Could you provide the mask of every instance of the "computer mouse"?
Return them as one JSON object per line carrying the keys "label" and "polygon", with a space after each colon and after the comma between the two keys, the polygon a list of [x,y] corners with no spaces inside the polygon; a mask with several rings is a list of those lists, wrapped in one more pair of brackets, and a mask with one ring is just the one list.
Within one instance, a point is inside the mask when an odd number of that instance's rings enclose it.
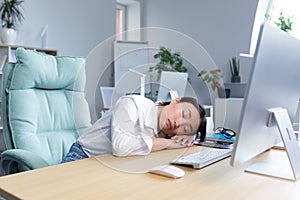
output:
{"label": "computer mouse", "polygon": [[185,174],[185,172],[181,169],[177,167],[170,165],[159,165],[161,166],[156,166],[150,169],[149,172],[151,173],[160,175],[172,178],[180,178],[184,176]]}

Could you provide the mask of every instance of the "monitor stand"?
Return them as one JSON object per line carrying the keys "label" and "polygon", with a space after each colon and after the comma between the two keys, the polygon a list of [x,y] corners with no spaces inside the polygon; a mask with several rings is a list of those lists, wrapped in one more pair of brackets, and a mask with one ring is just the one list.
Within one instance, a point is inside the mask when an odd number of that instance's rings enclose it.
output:
{"label": "monitor stand", "polygon": [[[272,122],[276,122],[278,128],[285,148],[288,159],[287,163],[279,163],[261,162],[255,163],[244,170],[248,172],[264,175],[285,179],[296,181],[300,176],[300,152],[298,142],[291,122],[288,113],[286,109],[282,108],[269,109],[270,115],[268,122],[268,126],[270,126]],[[274,159],[277,160],[277,158]]]}

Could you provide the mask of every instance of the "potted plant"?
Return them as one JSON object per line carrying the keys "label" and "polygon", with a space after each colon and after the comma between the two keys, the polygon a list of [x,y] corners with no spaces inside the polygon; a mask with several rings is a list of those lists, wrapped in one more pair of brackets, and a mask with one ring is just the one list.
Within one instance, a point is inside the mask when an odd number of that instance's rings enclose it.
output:
{"label": "potted plant", "polygon": [[160,80],[161,72],[164,71],[184,72],[187,72],[187,68],[184,66],[183,65],[183,60],[180,54],[180,52],[172,52],[171,49],[169,49],[165,47],[160,47],[159,52],[157,53],[153,56],[155,59],[159,59],[159,61],[155,66],[151,66],[149,71],[151,72],[154,70],[156,70],[158,74],[157,79],[158,80]]}
{"label": "potted plant", "polygon": [[[277,27],[286,32],[292,31],[293,26],[292,17],[288,16],[287,17],[283,15],[283,12],[280,12],[279,16],[276,22],[275,20],[274,23]],[[273,20],[272,19],[270,15],[269,14],[265,14],[266,19],[269,21]]]}
{"label": "potted plant", "polygon": [[274,22],[280,29],[286,32],[288,32],[292,30],[292,27],[293,23],[291,19],[292,18],[288,16],[288,17],[283,16],[283,13],[281,12],[276,22]]}
{"label": "potted plant", "polygon": [[13,44],[16,38],[16,34],[15,27],[18,22],[21,22],[24,17],[22,13],[23,9],[21,5],[24,1],[22,0],[3,0],[0,5],[0,9],[1,23],[2,26],[1,31],[1,37],[2,43],[7,44]]}
{"label": "potted plant", "polygon": [[240,69],[240,60],[236,57],[232,57],[230,61],[229,61],[231,76],[231,82],[234,83],[239,83],[240,81],[240,75],[239,77]]}
{"label": "potted plant", "polygon": [[219,83],[219,79],[223,78],[222,77],[221,71],[218,67],[218,69],[214,69],[209,71],[205,70],[199,71],[201,72],[197,75],[203,79],[203,81],[204,81],[212,85],[211,86],[211,87],[213,91],[217,88],[221,88],[221,84]]}
{"label": "potted plant", "polygon": [[221,73],[221,69],[217,68],[218,69],[213,69],[209,71],[205,70],[199,71],[201,72],[197,75],[202,78],[202,80],[206,82],[211,85],[212,90],[215,91],[215,89],[217,89],[218,95],[221,98],[229,98],[230,94],[230,89],[225,89],[225,87],[218,81],[223,77]]}

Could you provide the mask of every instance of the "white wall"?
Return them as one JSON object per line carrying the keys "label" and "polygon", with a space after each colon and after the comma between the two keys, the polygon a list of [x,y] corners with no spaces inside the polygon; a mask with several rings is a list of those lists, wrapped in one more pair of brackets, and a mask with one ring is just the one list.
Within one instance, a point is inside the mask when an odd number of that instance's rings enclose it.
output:
{"label": "white wall", "polygon": [[146,27],[160,27],[173,29],[189,36],[202,45],[206,49],[213,59],[218,67],[220,67],[225,73],[224,81],[229,81],[229,66],[228,62],[231,57],[240,53],[248,53],[249,51],[253,23],[254,21],[258,0],[225,0],[227,1],[214,0],[143,0],[144,9],[144,18],[142,23]]}
{"label": "white wall", "polygon": [[19,35],[15,44],[41,47],[41,40],[39,36],[44,26],[48,24],[48,47],[54,49],[58,50],[59,55],[68,55],[87,56],[90,51],[98,44],[115,33],[115,8],[116,2],[113,0],[26,0],[24,4],[24,12],[25,19],[18,29]]}
{"label": "white wall", "polygon": [[[113,59],[113,50],[112,46],[113,36],[115,32],[115,16],[116,0],[110,0],[25,0],[25,20],[19,28],[19,35],[17,39],[17,44],[33,46],[41,46],[41,40],[39,36],[44,26],[48,24],[48,47],[58,50],[59,55],[74,55],[88,57],[87,68],[87,98],[89,102],[93,120],[94,122],[96,114],[101,107],[101,101],[97,87],[100,85],[110,85],[113,81],[113,67],[112,63]],[[159,27],[173,29],[187,35],[204,47],[218,66],[222,68],[225,72],[229,70],[227,64],[229,58],[241,52],[248,52],[249,48],[256,7],[258,0],[228,0],[224,1],[214,0],[139,0],[141,3],[141,13],[142,17],[140,22],[143,27]]]}

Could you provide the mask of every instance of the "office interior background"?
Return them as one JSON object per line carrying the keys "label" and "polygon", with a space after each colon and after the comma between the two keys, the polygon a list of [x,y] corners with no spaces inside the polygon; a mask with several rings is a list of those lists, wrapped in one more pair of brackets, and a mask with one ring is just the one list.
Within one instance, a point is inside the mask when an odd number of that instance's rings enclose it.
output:
{"label": "office interior background", "polygon": [[[47,27],[47,43],[44,47],[57,50],[59,55],[63,55],[82,56],[87,58],[86,72],[87,74],[87,99],[92,110],[96,110],[101,107],[102,102],[101,98],[94,98],[99,95],[99,90],[95,89],[95,84],[105,86],[109,86],[113,85],[113,63],[106,70],[99,83],[100,70],[99,61],[104,63],[108,60],[113,60],[113,45],[107,45],[107,41],[113,40],[116,33],[116,10],[119,5],[124,6],[127,10],[125,30],[148,27],[154,27],[163,28],[176,31],[189,37],[204,48],[218,67],[222,70],[224,82],[230,82],[229,59],[233,56],[238,56],[242,53],[248,54],[250,51],[253,27],[256,17],[257,10],[261,9],[261,21],[271,1],[247,0],[243,1],[235,0],[220,1],[216,0],[116,0],[66,0],[62,1],[56,0],[49,1],[45,0],[26,0],[24,4],[24,20],[18,28],[18,37],[15,45],[21,45],[39,47],[43,47],[42,40],[40,35],[44,28]],[[241,83],[247,83],[252,63],[252,58],[245,57],[241,57]],[[147,35],[140,35],[136,37],[121,38],[127,40],[138,40],[147,41]],[[204,87],[200,79],[195,79],[190,81],[200,87]],[[105,46],[105,52],[96,50],[99,45]],[[95,121],[98,116],[92,112],[92,120]],[[203,103],[211,103],[208,98],[203,98]],[[176,51],[181,51],[181,49],[173,49]]]}
{"label": "office interior background", "polygon": [[[43,47],[57,50],[59,55],[83,56],[87,58],[86,72],[87,74],[87,100],[89,101],[91,109],[100,109],[102,103],[100,98],[94,99],[99,94],[94,94],[95,83],[106,86],[113,85],[113,63],[109,68],[105,69],[105,75],[98,83],[99,75],[99,62],[108,62],[113,59],[114,55],[113,44],[112,42],[116,33],[116,9],[118,5],[122,5],[134,12],[134,16],[128,16],[127,20],[133,20],[134,22],[125,25],[127,29],[131,29],[149,27],[155,27],[164,28],[177,31],[191,38],[204,47],[217,66],[221,69],[224,76],[224,82],[230,82],[230,74],[228,61],[233,56],[238,56],[242,53],[248,54],[250,53],[253,28],[255,22],[258,6],[262,6],[261,10],[266,10],[271,0],[229,0],[225,1],[215,0],[102,0],[53,0],[49,1],[45,0],[25,0],[24,7],[24,20],[17,29],[18,33],[18,37],[15,44],[20,45],[38,47]],[[245,56],[241,56],[241,83],[247,83],[252,63],[252,58]],[[46,26],[48,36],[47,40],[47,45],[43,46],[40,34]],[[135,37],[122,38],[130,40],[147,40],[147,35],[140,35]],[[196,85],[203,87],[200,79],[190,80]],[[100,45],[105,46],[105,52],[96,48]],[[263,21],[264,12],[262,12],[260,21]],[[97,116],[92,116],[94,122]],[[205,99],[206,103],[212,103]],[[173,49],[180,51],[182,49]],[[135,15],[137,11],[139,15]],[[109,41],[110,45],[106,42]]]}
{"label": "office interior background", "polygon": [[[138,0],[120,1],[119,2],[137,9],[139,13],[139,19],[135,15],[133,18],[136,24],[127,28],[159,27],[177,31],[191,38],[204,47],[214,61],[224,72],[224,80],[229,79],[229,71],[228,60],[233,56],[243,53],[249,53],[252,31],[258,0],[249,0],[245,1],[233,0],[224,1],[210,0],[189,0],[185,1],[175,0]],[[66,0],[62,1],[56,0],[49,1],[43,0],[26,0],[24,4],[24,20],[18,28],[18,37],[15,43],[19,45],[34,46],[41,47],[42,44],[40,35],[43,29],[47,25],[48,35],[47,48],[58,50],[58,55],[64,55],[81,56],[89,58],[90,53],[99,45],[115,35],[116,31],[116,9],[118,2],[114,0],[90,0],[86,1],[78,0]],[[95,96],[88,88],[94,88],[94,83],[92,75],[97,71],[98,66],[87,61],[87,101],[92,102]],[[246,58],[241,61],[243,66],[242,70],[242,82],[246,81],[251,60]],[[98,51],[99,60],[113,59],[113,45],[107,46],[105,54],[101,55]],[[106,72],[107,76],[101,81],[101,85],[112,85],[113,81],[113,66]],[[147,40],[146,36],[141,35],[139,40]],[[100,100],[94,104],[102,104]],[[179,49],[173,49],[177,51],[182,51]]]}
{"label": "office interior background", "polygon": [[[248,52],[249,48],[256,8],[258,0],[253,1],[247,0],[248,1],[230,0],[225,2],[213,0],[209,1],[205,0],[198,1],[194,0],[181,1],[179,0],[140,0],[140,27],[159,27],[173,29],[189,36],[205,47],[218,66],[224,66],[228,59],[230,57],[238,52]],[[41,45],[39,35],[46,24],[48,27],[48,47],[56,49],[60,55],[78,55],[86,57],[91,50],[97,45],[115,34],[116,8],[117,2],[114,0],[90,0],[86,1],[78,0],[75,1],[69,0],[60,1],[56,0],[51,1],[41,0],[26,0],[24,9],[25,19],[19,27],[19,35],[16,44],[24,44],[32,46],[37,46]]]}

